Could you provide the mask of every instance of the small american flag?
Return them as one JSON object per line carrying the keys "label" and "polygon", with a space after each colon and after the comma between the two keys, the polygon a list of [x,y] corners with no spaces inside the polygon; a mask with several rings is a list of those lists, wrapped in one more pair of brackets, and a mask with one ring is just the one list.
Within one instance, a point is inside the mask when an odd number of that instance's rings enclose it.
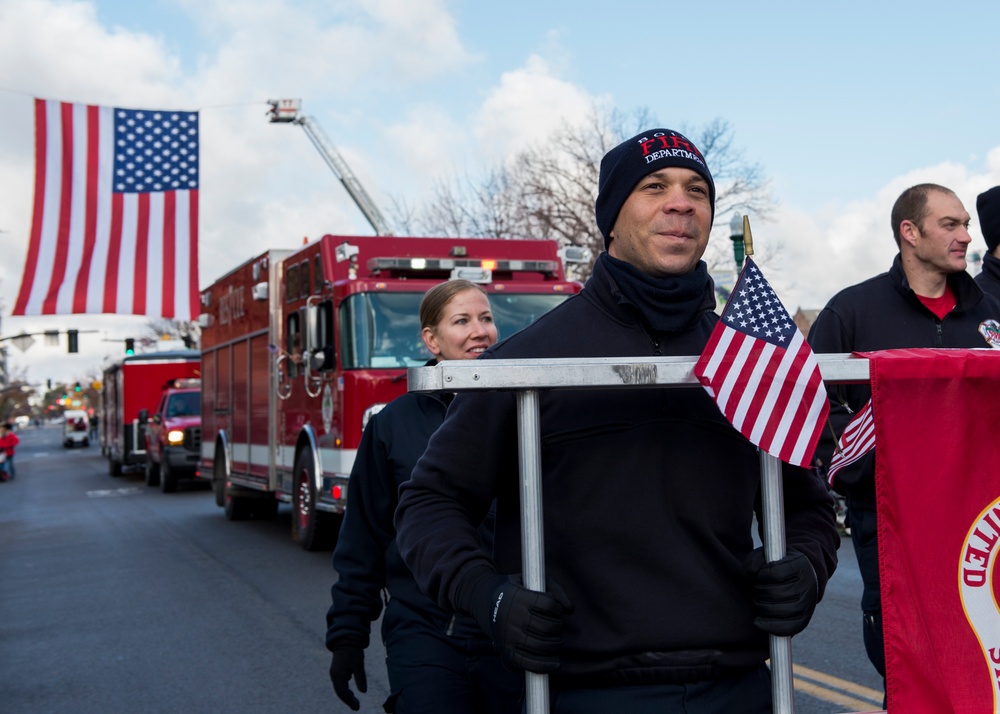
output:
{"label": "small american flag", "polygon": [[801,466],[809,465],[829,410],[828,400],[816,358],[790,316],[751,258],[747,261],[719,322],[714,329],[694,369],[694,373],[733,426],[756,446],[786,462]]}
{"label": "small american flag", "polygon": [[859,460],[875,447],[875,429],[871,398],[862,410],[853,416],[845,428],[838,442],[837,448],[831,460],[827,475],[830,484],[832,485],[836,473],[842,468]]}
{"label": "small american flag", "polygon": [[198,229],[199,131],[198,112],[135,110],[35,99],[35,153],[36,175],[33,219],[24,273],[12,315],[95,313],[133,314],[188,320],[198,315]]}

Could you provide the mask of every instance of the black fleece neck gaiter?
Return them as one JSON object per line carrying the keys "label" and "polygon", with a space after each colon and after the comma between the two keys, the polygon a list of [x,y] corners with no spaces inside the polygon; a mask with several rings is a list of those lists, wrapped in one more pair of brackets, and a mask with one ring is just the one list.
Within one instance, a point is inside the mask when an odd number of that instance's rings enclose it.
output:
{"label": "black fleece neck gaiter", "polygon": [[705,300],[706,290],[710,290],[711,281],[705,261],[699,261],[694,270],[686,274],[661,278],[652,277],[639,270],[629,263],[615,258],[605,252],[598,257],[603,263],[619,289],[622,298],[637,309],[648,326],[656,332],[676,332],[690,325],[698,314]]}

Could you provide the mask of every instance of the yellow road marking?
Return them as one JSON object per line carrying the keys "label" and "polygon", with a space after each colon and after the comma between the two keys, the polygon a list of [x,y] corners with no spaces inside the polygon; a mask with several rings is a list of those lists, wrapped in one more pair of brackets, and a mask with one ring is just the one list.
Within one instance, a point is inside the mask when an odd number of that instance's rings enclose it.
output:
{"label": "yellow road marking", "polygon": [[855,711],[881,711],[883,692],[798,665],[793,665],[793,682],[796,690],[838,705],[848,707]]}

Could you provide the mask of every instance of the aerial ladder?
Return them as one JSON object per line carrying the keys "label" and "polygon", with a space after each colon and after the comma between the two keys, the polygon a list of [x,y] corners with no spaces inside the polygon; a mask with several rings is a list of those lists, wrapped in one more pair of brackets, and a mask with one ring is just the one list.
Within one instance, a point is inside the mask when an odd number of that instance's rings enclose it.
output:
{"label": "aerial ladder", "polygon": [[267,100],[271,108],[268,114],[270,123],[290,123],[302,126],[309,138],[365,216],[377,235],[382,236],[392,235],[389,224],[334,145],[311,116],[301,113],[301,99]]}

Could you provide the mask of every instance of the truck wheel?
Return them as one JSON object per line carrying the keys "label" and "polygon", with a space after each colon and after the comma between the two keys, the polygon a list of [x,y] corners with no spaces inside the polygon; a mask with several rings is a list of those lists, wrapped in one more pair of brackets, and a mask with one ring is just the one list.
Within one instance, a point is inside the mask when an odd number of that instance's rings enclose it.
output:
{"label": "truck wheel", "polygon": [[118,461],[113,458],[109,458],[109,475],[113,477],[117,477],[122,475],[122,463]]}
{"label": "truck wheel", "polygon": [[213,464],[213,471],[212,486],[214,493],[216,505],[219,507],[224,507],[226,503],[226,488],[225,455],[221,446],[217,446],[215,452],[215,456]]}
{"label": "truck wheel", "polygon": [[231,521],[237,521],[246,520],[251,517],[251,508],[253,504],[252,499],[244,497],[235,496],[231,493],[229,488],[227,488],[225,497],[224,510],[227,519]]}
{"label": "truck wheel", "polygon": [[160,482],[160,473],[159,466],[153,462],[151,458],[148,455],[145,464],[145,484],[150,487],[158,486]]}
{"label": "truck wheel", "polygon": [[160,466],[160,488],[163,493],[171,493],[176,492],[178,484],[178,478],[169,467],[169,463],[165,458],[163,462]]}
{"label": "truck wheel", "polygon": [[331,515],[316,510],[317,496],[315,485],[315,475],[316,469],[312,453],[309,449],[302,449],[295,459],[292,524],[292,538],[305,550],[314,551],[331,549],[336,536],[335,523]]}
{"label": "truck wheel", "polygon": [[272,521],[277,518],[279,503],[276,499],[271,499],[266,498],[255,501],[252,507],[252,515],[255,520],[265,520]]}

